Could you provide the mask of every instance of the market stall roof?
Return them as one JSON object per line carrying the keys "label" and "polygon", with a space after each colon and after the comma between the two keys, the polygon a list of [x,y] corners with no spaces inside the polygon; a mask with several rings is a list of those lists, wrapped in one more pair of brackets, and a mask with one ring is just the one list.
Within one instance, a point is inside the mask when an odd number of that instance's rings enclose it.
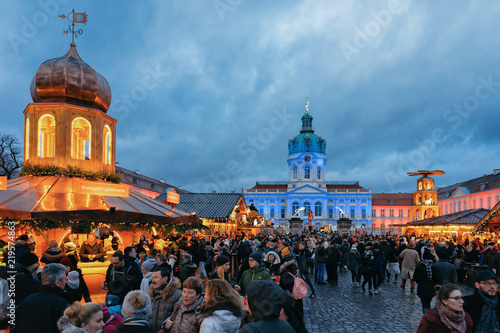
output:
{"label": "market stall roof", "polygon": [[500,202],[499,202],[488,212],[484,216],[474,227],[472,231],[473,234],[478,233],[488,230],[495,233],[496,235],[500,235]]}
{"label": "market stall roof", "polygon": [[[234,209],[240,202],[244,203],[243,195],[239,193],[179,193],[179,203],[177,207],[187,212],[195,212],[198,217],[203,218],[229,218]],[[167,199],[167,194],[161,194],[156,200],[162,201]]]}
{"label": "market stall roof", "polygon": [[194,217],[190,214],[143,195],[137,190],[129,187],[129,196],[114,196],[78,193],[75,189],[78,181],[85,181],[97,186],[109,185],[113,183],[103,181],[87,180],[65,176],[22,176],[8,181],[6,190],[0,191],[0,218],[27,220],[31,219],[35,220],[48,219],[63,221],[125,222],[132,223],[142,222],[163,224],[174,223],[187,223],[194,222]]}
{"label": "market stall roof", "polygon": [[453,224],[474,225],[484,217],[488,212],[488,210],[480,208],[478,209],[471,209],[450,214],[426,219],[422,220],[409,222],[405,224],[394,224],[388,226],[399,227],[407,227],[434,226],[441,225],[443,226]]}

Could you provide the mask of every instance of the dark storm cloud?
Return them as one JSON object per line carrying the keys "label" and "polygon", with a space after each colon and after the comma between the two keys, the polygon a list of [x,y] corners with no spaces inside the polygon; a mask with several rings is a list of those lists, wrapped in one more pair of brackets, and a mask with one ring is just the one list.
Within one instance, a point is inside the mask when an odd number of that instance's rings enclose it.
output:
{"label": "dark storm cloud", "polygon": [[[327,180],[358,180],[373,191],[413,191],[415,179],[406,176],[406,172],[421,169],[443,169],[447,173],[436,181],[439,187],[492,172],[498,165],[498,130],[500,100],[499,41],[496,31],[500,6],[492,3],[470,2],[375,1],[365,2],[339,1],[271,1],[218,1],[126,2],[97,3],[89,1],[77,2],[90,18],[76,45],[83,59],[106,77],[112,88],[113,100],[108,115],[117,118],[117,159],[120,165],[192,190],[239,190],[253,186],[256,180],[287,180],[287,141],[299,133],[306,97],[310,98],[316,133],[327,140]],[[0,26],[6,37],[0,40],[0,72],[5,79],[0,82],[0,97],[3,103],[0,132],[11,131],[22,137],[22,111],[30,101],[29,86],[32,76],[43,61],[63,55],[67,51],[69,40],[58,33],[66,26],[55,14],[16,51],[7,37],[12,32],[22,36],[24,23],[45,10],[34,0],[30,6],[26,3],[2,3]],[[55,1],[63,14],[73,8],[64,1]]]}

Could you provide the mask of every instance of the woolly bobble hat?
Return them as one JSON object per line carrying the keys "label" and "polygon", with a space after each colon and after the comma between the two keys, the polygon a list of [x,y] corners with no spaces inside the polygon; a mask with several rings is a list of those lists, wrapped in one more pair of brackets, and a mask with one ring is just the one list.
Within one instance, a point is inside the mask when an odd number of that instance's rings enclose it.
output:
{"label": "woolly bobble hat", "polygon": [[230,261],[229,257],[228,257],[224,255],[219,255],[216,260],[217,266],[221,266],[225,264],[226,263],[230,262]]}
{"label": "woolly bobble hat", "polygon": [[106,323],[110,319],[111,315],[108,308],[107,308],[105,304],[101,303],[98,303],[101,305],[103,313],[103,322]]}
{"label": "woolly bobble hat", "polygon": [[141,266],[141,268],[143,268],[148,271],[151,272],[157,264],[155,259],[147,259]]}
{"label": "woolly bobble hat", "polygon": [[259,263],[259,266],[261,264],[262,260],[263,259],[261,254],[259,252],[256,252],[252,253],[249,257],[253,259],[257,262]]}
{"label": "woolly bobble hat", "polygon": [[74,281],[72,280],[77,280],[79,277],[79,273],[76,271],[70,271],[68,274],[68,279]]}
{"label": "woolly bobble hat", "polygon": [[38,262],[39,260],[38,256],[36,254],[29,252],[25,253],[19,258],[19,263],[25,266],[26,267],[30,266]]}
{"label": "woolly bobble hat", "polygon": [[144,292],[139,290],[135,290],[128,293],[125,298],[123,303],[121,312],[125,318],[132,318],[137,319],[148,320],[152,312],[152,309],[150,297]]}

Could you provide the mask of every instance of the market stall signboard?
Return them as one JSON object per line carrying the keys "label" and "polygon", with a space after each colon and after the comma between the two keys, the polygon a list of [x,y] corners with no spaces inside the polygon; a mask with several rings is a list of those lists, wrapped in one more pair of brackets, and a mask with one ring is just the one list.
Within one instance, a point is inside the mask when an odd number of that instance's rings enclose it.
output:
{"label": "market stall signboard", "polygon": [[100,195],[122,197],[129,197],[129,186],[121,184],[112,184],[96,182],[84,181],[76,181],[75,184],[76,187],[75,192],[83,194]]}
{"label": "market stall signboard", "polygon": [[6,190],[7,188],[7,177],[5,176],[0,176],[0,190]]}
{"label": "market stall signboard", "polygon": [[180,195],[174,192],[168,191],[167,194],[167,202],[177,204],[179,204],[180,200]]}

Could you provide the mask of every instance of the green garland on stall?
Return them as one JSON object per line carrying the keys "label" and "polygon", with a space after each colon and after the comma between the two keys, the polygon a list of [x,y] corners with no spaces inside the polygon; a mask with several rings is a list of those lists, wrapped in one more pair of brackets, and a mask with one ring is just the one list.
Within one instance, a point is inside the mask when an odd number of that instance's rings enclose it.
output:
{"label": "green garland on stall", "polygon": [[[84,233],[88,233],[97,228],[102,222],[76,221],[63,221],[48,219],[46,218],[38,220],[33,219],[23,220],[11,219],[5,218],[0,220],[0,228],[8,228],[13,221],[17,228],[27,228],[33,230],[38,235],[39,235],[48,230],[61,228],[64,229],[72,227],[79,227]],[[105,223],[113,226],[116,231],[150,231],[154,227],[160,234],[166,234],[174,230],[180,233],[184,233],[190,230],[208,230],[209,228],[199,223],[181,224],[163,224],[159,225],[152,223],[136,223],[121,222],[117,223]]]}
{"label": "green garland on stall", "polygon": [[114,183],[119,183],[121,180],[121,174],[104,172],[96,173],[92,172],[84,171],[76,167],[69,165],[65,168],[52,165],[26,164],[22,166],[20,174],[22,176],[64,176],[82,178],[92,180],[103,180],[108,181]]}

